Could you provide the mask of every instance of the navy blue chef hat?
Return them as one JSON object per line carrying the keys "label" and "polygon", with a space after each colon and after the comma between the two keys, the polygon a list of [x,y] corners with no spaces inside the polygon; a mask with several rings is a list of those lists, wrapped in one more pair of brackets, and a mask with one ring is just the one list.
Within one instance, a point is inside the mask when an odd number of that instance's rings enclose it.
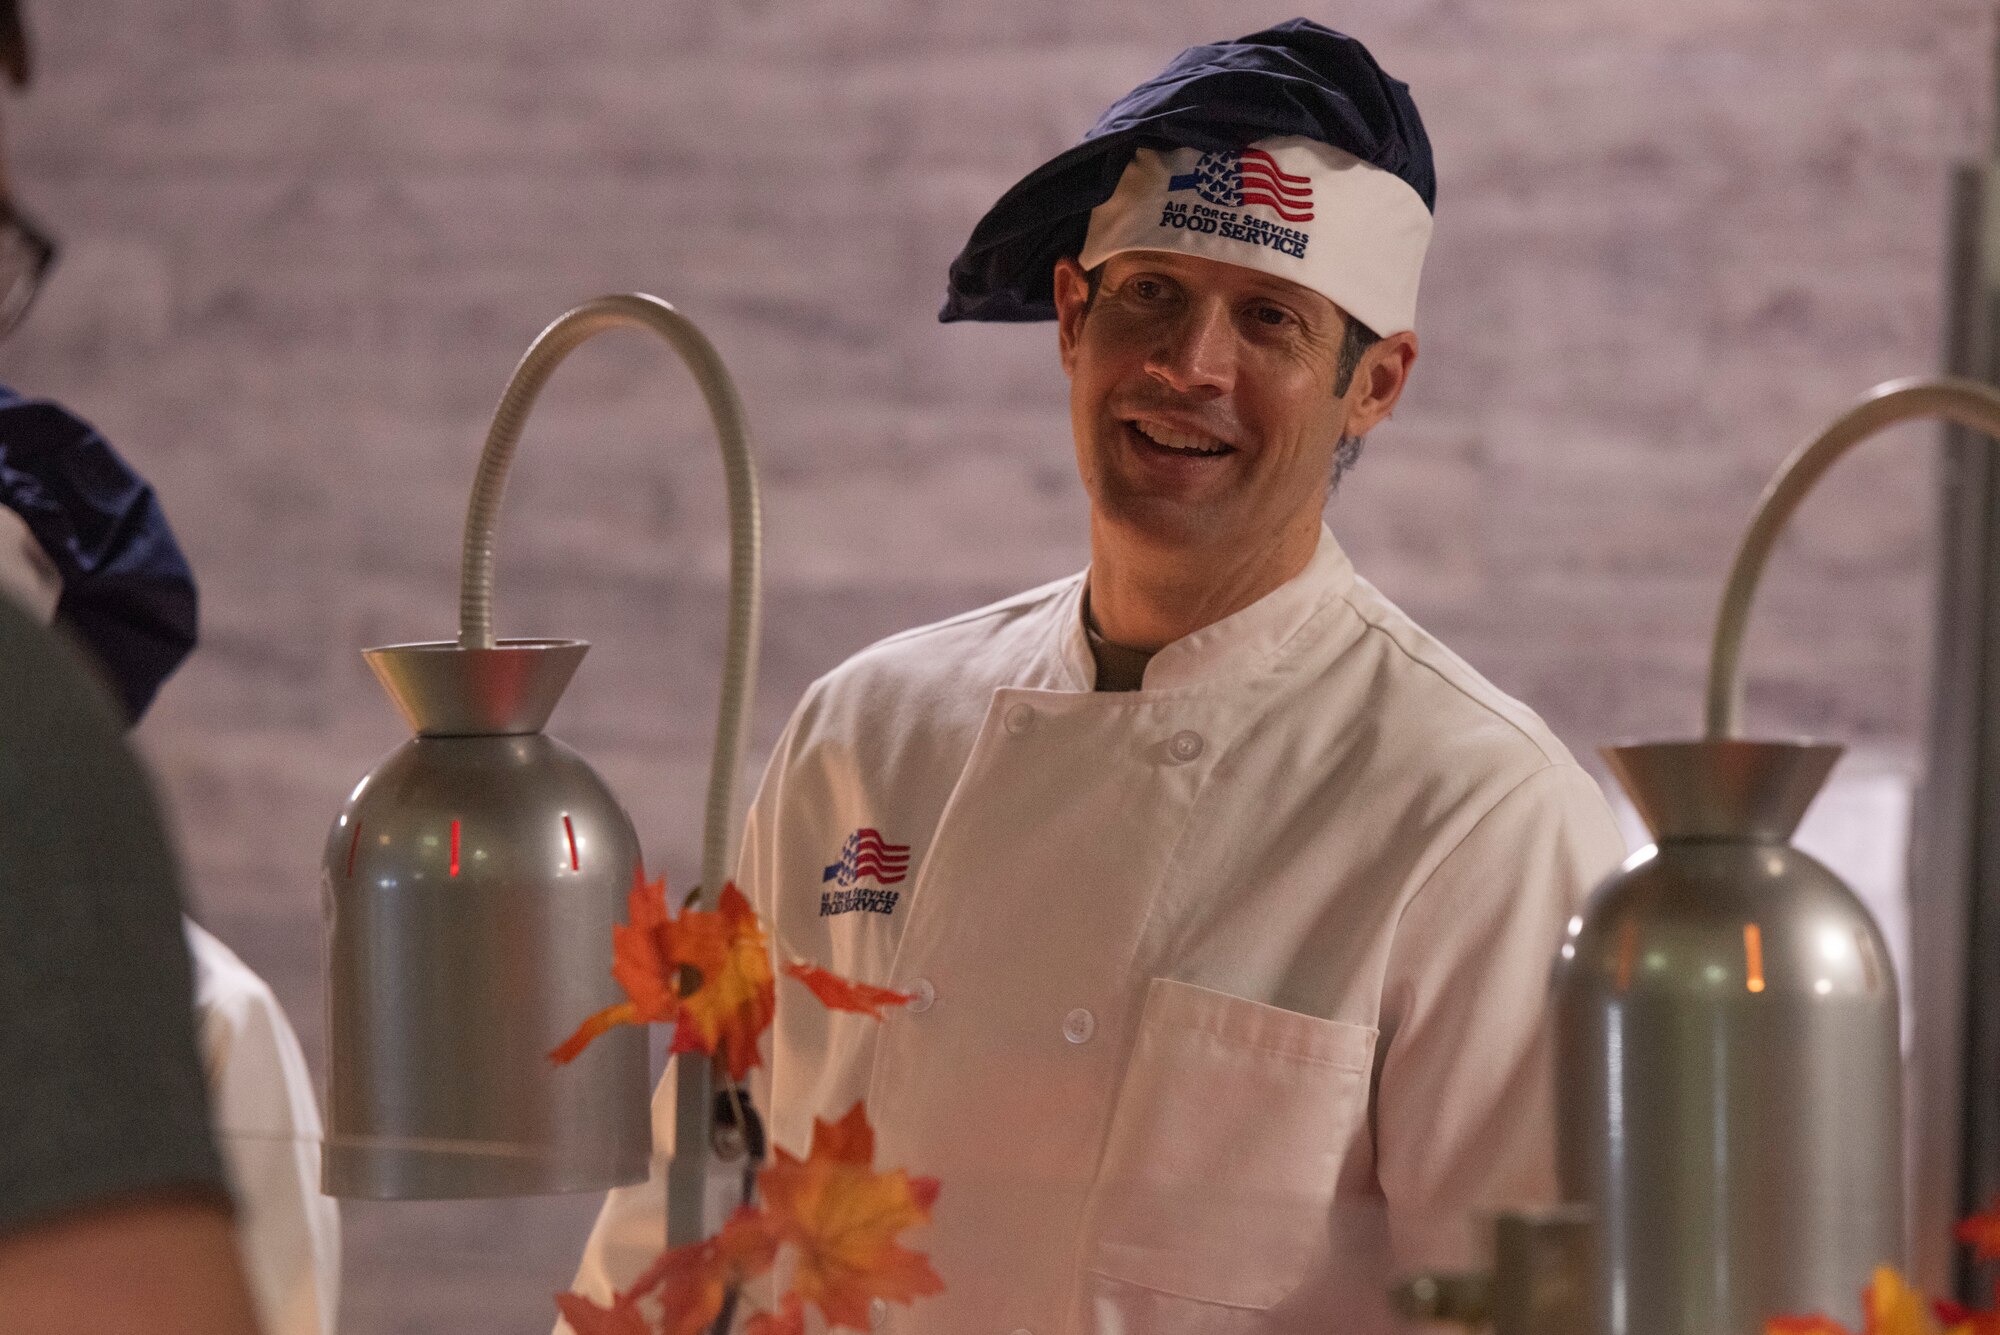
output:
{"label": "navy blue chef hat", "polygon": [[1271,137],[1294,136],[1327,144],[1400,179],[1414,191],[1427,211],[1434,209],[1436,184],[1430,144],[1406,85],[1386,74],[1360,41],[1301,17],[1241,38],[1188,48],[1160,73],[1112,105],[1077,145],[1035,170],[1006,193],[980,221],[951,267],[940,320],[1029,321],[1055,318],[1051,277],[1056,260],[1082,251],[1092,210],[1112,197],[1136,149],[1228,152]]}
{"label": "navy blue chef hat", "polygon": [[81,639],[101,666],[130,723],[137,723],[165,680],[194,648],[197,637],[197,592],[192,573],[152,489],[94,428],[52,400],[26,398],[0,385],[0,503],[19,515],[61,580],[53,621]]}

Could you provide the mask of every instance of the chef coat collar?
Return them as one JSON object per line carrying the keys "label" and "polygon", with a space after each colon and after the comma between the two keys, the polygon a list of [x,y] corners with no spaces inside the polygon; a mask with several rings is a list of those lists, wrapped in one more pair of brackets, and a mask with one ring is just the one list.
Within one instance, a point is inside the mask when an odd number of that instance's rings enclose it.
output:
{"label": "chef coat collar", "polygon": [[[1246,678],[1270,670],[1290,643],[1325,606],[1349,593],[1355,578],[1353,566],[1324,522],[1315,553],[1301,572],[1251,605],[1162,647],[1147,665],[1140,694],[1194,687]],[[1065,601],[1059,655],[1078,689],[1089,690],[1096,677],[1095,659],[1090,650],[1081,607],[1089,579],[1087,570]]]}

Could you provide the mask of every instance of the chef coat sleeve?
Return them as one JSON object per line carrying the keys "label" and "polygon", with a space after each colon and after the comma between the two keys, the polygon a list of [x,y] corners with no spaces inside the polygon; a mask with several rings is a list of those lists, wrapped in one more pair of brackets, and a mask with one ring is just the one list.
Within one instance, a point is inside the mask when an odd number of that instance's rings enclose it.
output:
{"label": "chef coat sleeve", "polygon": [[1520,781],[1446,854],[1405,908],[1392,943],[1383,999],[1381,1067],[1374,1108],[1377,1178],[1386,1200],[1393,1258],[1400,1271],[1477,1266],[1490,1256],[1490,1225],[1480,1217],[1501,1209],[1555,1201],[1552,1049],[1548,997],[1552,963],[1568,919],[1625,854],[1623,840],[1595,782],[1573,763],[1554,763]]}
{"label": "chef coat sleeve", "polygon": [[223,943],[189,920],[184,924],[195,969],[196,1017],[215,1130],[238,1204],[237,1245],[265,1335],[333,1335],[341,1258],[338,1204],[320,1191],[321,1122],[312,1080],[294,1030],[268,985]]}

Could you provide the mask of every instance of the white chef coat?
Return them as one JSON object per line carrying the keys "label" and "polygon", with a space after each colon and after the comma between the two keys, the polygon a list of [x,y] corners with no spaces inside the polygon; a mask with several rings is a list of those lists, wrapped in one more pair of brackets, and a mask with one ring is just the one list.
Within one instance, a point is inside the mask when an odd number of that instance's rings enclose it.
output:
{"label": "white chef coat", "polygon": [[[870,647],[812,686],[781,739],[749,816],[739,877],[786,952],[921,998],[882,1023],[785,997],[761,1094],[776,1142],[803,1153],[814,1116],[834,1118],[864,1097],[878,1133],[876,1161],[943,1180],[932,1224],[906,1240],[929,1255],[948,1289],[911,1307],[878,1308],[878,1328],[918,1335],[1322,1335],[1376,1325],[1389,1275],[1482,1259],[1480,1212],[1553,1198],[1546,980],[1565,921],[1625,849],[1601,792],[1536,716],[1486,682],[1367,584],[1325,530],[1306,570],[1255,604],[1160,650],[1136,693],[1095,693],[1077,576]],[[608,1198],[576,1283],[600,1302],[660,1250],[662,1187],[657,1179]],[[845,841],[866,830],[910,855],[901,881],[841,872]]]}
{"label": "white chef coat", "polygon": [[334,1335],[341,1249],[337,1203],[320,1192],[321,1125],[313,1084],[297,1038],[268,985],[221,942],[193,922],[183,920],[195,969],[196,1021],[215,1129],[237,1203],[234,1233],[264,1335]]}

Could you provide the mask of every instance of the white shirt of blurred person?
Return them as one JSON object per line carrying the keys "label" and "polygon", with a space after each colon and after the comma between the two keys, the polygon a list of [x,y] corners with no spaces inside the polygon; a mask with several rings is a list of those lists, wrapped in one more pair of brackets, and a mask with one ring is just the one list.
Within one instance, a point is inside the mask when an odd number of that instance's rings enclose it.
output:
{"label": "white shirt of blurred person", "polygon": [[[884,1305],[875,1328],[900,1335],[1318,1335],[1392,1328],[1384,1292],[1394,1274],[1477,1263],[1481,1212],[1550,1200],[1555,1189],[1545,980],[1566,919],[1624,849],[1603,795],[1543,723],[1444,648],[1356,574],[1322,518],[1332,481],[1399,401],[1418,348],[1412,320],[1435,183],[1415,106],[1354,39],[1299,19],[1242,39],[1192,49],[1109,111],[1085,140],[1008,191],[953,265],[946,319],[1055,319],[1079,471],[1090,508],[1087,572],[871,646],[811,686],[778,744],[748,819],[738,876],[784,951],[920,998],[881,1024],[780,1002],[761,1096],[774,1142],[803,1153],[813,1123],[867,1099],[879,1163],[941,1178],[933,1221],[908,1239],[931,1256],[946,1290],[911,1307]],[[663,1192],[659,1179],[609,1196],[576,1279],[600,1304],[659,1250]],[[655,1104],[657,1141],[669,1132],[669,1091]]]}
{"label": "white shirt of blurred person", "polygon": [[[226,946],[191,920],[182,920],[195,974],[195,1020],[210,1097],[213,1125],[237,1203],[235,1239],[264,1335],[334,1335],[341,1240],[337,1202],[319,1192],[321,1123],[312,1080],[295,1032],[268,985]],[[51,622],[61,591],[59,573],[16,512],[0,504],[0,590],[44,624]]]}

